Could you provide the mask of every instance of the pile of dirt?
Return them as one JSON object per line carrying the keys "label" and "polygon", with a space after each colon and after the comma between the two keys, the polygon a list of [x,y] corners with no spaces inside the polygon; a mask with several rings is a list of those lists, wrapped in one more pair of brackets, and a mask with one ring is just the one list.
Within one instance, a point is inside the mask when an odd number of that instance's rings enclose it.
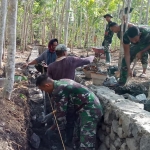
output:
{"label": "pile of dirt", "polygon": [[0,114],[0,121],[1,119],[0,126],[0,146],[3,150],[7,149],[7,150],[11,149],[18,150],[25,150],[30,149],[28,146],[28,137],[30,133],[30,113],[28,103],[28,90],[26,86],[24,86],[22,85],[27,83],[22,83],[20,82],[19,84],[15,84],[13,93],[12,94],[11,100],[6,100],[1,97],[0,106],[1,113]]}

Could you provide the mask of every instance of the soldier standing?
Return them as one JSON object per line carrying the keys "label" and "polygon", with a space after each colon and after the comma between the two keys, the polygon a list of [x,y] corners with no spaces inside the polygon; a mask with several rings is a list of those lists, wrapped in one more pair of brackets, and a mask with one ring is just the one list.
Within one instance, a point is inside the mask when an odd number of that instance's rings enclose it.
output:
{"label": "soldier standing", "polygon": [[102,44],[103,47],[104,45],[104,49],[106,57],[106,64],[110,64],[111,62],[110,47],[112,42],[112,38],[114,33],[111,31],[109,26],[112,21],[111,22],[111,18],[113,18],[110,14],[106,14],[105,16],[104,14],[104,17],[108,23],[106,26],[104,38],[104,40]]}
{"label": "soldier standing", "polygon": [[[57,117],[58,121],[64,122],[63,121],[66,116],[68,109],[69,106],[70,108],[70,105],[74,105],[74,113],[78,113],[80,122],[80,128],[78,136],[80,141],[79,145],[76,145],[78,150],[91,150],[95,149],[96,134],[96,130],[97,124],[102,116],[103,114],[102,107],[99,100],[93,92],[92,92],[86,87],[72,80],[68,79],[62,79],[57,81],[55,80],[50,79],[47,75],[42,75],[37,78],[36,85],[40,89],[52,95],[52,99],[54,102],[55,106],[55,110],[54,112]],[[74,118],[74,114],[72,114],[73,119]]]}

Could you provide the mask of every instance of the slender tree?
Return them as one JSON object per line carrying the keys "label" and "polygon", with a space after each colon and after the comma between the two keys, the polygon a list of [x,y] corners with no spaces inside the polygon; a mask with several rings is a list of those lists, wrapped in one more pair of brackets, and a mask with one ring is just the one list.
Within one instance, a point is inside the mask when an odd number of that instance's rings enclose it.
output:
{"label": "slender tree", "polygon": [[6,21],[7,11],[7,0],[1,0],[1,11],[0,18],[1,16],[0,27],[0,68],[2,68],[2,58],[4,50],[3,49],[4,38],[5,32]]}
{"label": "slender tree", "polygon": [[64,31],[64,42],[66,46],[68,43],[68,30],[69,20],[69,16],[70,4],[70,0],[66,0],[66,13],[65,18]]}
{"label": "slender tree", "polygon": [[17,10],[18,0],[10,0],[8,3],[8,30],[9,34],[8,43],[7,62],[6,65],[7,63],[6,70],[6,80],[4,88],[3,93],[4,98],[9,99],[10,99],[12,90],[13,90],[14,81],[15,67],[15,61],[16,45],[16,28],[17,14]]}

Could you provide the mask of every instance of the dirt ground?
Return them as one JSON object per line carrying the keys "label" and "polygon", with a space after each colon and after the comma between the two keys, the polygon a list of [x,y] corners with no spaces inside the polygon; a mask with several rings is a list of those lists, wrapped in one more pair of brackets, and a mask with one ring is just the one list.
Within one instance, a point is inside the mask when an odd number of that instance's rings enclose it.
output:
{"label": "dirt ground", "polygon": [[[2,99],[2,89],[0,89],[0,136],[0,150],[29,150],[28,143],[29,139],[27,138],[29,137],[28,134],[30,134],[30,112],[28,104],[28,95],[29,95],[27,86],[29,82],[25,81],[21,81],[23,82],[15,83],[13,92],[12,93],[11,100],[6,100]],[[24,63],[30,52],[28,51],[27,53],[27,51],[23,53],[19,51],[17,51],[16,56],[16,66],[17,68],[21,67],[23,61]],[[20,72],[16,71],[16,75],[21,74]]]}
{"label": "dirt ground", "polygon": [[[0,117],[0,150],[30,150],[29,143],[29,137],[32,133],[30,119],[30,113],[29,102],[28,95],[29,97],[28,88],[28,82],[26,81],[21,81],[23,82],[15,83],[15,84],[11,100],[6,100],[2,99],[2,89],[0,89],[0,112],[1,110]],[[132,78],[132,81],[129,83],[138,83],[147,82],[149,81],[150,71],[148,68],[147,73],[148,78],[142,78],[138,77],[142,72],[142,67],[140,62],[138,62],[135,68],[137,72],[137,77]],[[26,51],[23,53],[18,50],[17,51],[15,58],[16,56],[16,68],[21,68],[22,64],[25,62],[28,57],[30,53],[30,51]],[[87,56],[87,54],[85,50],[77,49],[73,49],[73,53],[77,55],[78,56]],[[117,65],[118,57],[118,52],[114,52],[116,53],[112,53],[112,65]],[[88,55],[94,55],[94,51],[90,51]],[[18,71],[16,71],[16,74],[22,74]],[[107,70],[106,66],[102,68]],[[106,61],[102,60],[100,61],[104,62]],[[1,70],[0,75],[2,72]]]}
{"label": "dirt ground", "polygon": [[[147,72],[146,71],[147,75],[147,76],[148,77],[144,78],[139,77],[142,72],[142,66],[140,61],[138,61],[136,65],[134,70],[135,70],[137,74],[136,77],[133,77],[132,80],[130,80],[129,84],[135,83],[139,84],[137,83],[147,82],[149,81],[150,73],[150,67],[148,67]],[[111,53],[112,59],[111,66],[116,65],[118,65],[119,52],[114,50],[111,51],[114,53]],[[73,49],[73,53],[77,55],[77,56],[81,56],[81,55],[86,57],[87,56],[87,52],[85,50],[79,49]],[[88,52],[89,57],[91,55],[95,55],[94,50],[93,52],[92,50]],[[101,70],[106,70],[107,68],[107,66],[105,66],[101,68],[103,69]],[[105,59],[102,59],[99,61],[105,63]],[[149,61],[149,65],[150,65],[150,59]],[[134,63],[130,64],[133,65],[133,64]]]}

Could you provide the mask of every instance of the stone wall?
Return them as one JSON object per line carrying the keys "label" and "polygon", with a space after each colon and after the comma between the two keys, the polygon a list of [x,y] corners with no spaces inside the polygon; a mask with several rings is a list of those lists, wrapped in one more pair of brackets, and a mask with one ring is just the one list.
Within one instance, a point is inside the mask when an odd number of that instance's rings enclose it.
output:
{"label": "stone wall", "polygon": [[143,105],[141,104],[135,103],[123,98],[123,97],[116,94],[111,90],[106,87],[101,86],[97,87],[95,86],[91,86],[92,91],[98,96],[101,102],[104,107],[104,122],[103,122],[101,127],[98,132],[98,136],[101,142],[101,144],[98,150],[150,150],[150,113],[144,110],[143,109]]}

